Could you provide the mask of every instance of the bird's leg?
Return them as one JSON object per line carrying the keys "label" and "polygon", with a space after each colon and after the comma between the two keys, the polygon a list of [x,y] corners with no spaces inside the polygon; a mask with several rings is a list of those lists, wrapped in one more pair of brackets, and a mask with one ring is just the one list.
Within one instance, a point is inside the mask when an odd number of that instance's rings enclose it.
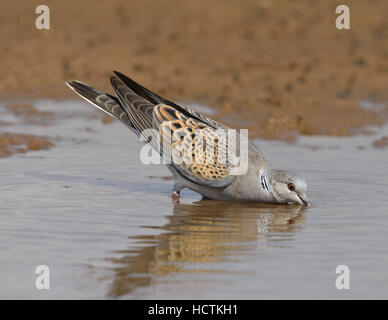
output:
{"label": "bird's leg", "polygon": [[172,202],[175,203],[179,203],[180,201],[180,194],[181,188],[180,188],[177,186],[175,184],[172,192]]}
{"label": "bird's leg", "polygon": [[172,195],[172,202],[175,203],[179,203],[180,201],[180,192],[178,191],[173,190]]}

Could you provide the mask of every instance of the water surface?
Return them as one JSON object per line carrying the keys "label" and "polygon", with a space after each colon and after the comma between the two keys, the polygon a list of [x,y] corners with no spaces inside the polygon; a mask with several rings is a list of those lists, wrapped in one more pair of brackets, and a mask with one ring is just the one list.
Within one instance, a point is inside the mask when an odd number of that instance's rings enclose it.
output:
{"label": "water surface", "polygon": [[[181,204],[173,205],[170,198],[172,183],[168,169],[160,165],[144,166],[139,159],[140,144],[135,136],[119,123],[103,124],[99,113],[83,102],[40,100],[34,104],[41,110],[52,110],[56,114],[46,123],[29,123],[0,107],[0,119],[12,124],[0,127],[0,132],[29,133],[54,137],[55,147],[46,151],[30,152],[0,159],[0,298],[55,299],[67,298],[178,299],[313,299],[388,298],[388,252],[387,248],[388,208],[387,149],[376,149],[371,144],[374,140],[388,134],[388,128],[372,128],[374,134],[343,138],[323,137],[301,137],[296,144],[268,141],[256,141],[275,167],[293,170],[303,175],[309,183],[312,207],[228,203],[202,200],[195,192],[183,191]],[[46,264],[50,269],[50,290],[37,290],[35,286],[35,267]],[[335,285],[337,265],[347,265],[350,270],[350,290],[338,290]]]}

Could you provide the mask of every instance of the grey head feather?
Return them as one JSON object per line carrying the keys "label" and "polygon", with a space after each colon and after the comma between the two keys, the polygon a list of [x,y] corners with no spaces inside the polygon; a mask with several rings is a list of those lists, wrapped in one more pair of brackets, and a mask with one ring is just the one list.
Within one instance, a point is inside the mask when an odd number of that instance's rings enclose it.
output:
{"label": "grey head feather", "polygon": [[268,173],[269,179],[270,184],[272,189],[272,193],[275,199],[280,203],[297,203],[308,206],[310,204],[306,195],[307,191],[307,183],[303,178],[296,174],[288,171],[271,169]]}

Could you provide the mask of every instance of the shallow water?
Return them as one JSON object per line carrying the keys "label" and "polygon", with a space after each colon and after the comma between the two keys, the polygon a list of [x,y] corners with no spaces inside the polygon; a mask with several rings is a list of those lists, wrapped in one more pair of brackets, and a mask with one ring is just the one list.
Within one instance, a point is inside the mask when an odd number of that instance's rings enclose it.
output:
{"label": "shallow water", "polygon": [[[323,137],[301,137],[296,144],[268,141],[257,141],[267,157],[276,167],[290,169],[302,174],[309,183],[312,207],[304,209],[298,206],[223,203],[214,201],[201,201],[200,195],[184,190],[181,204],[173,205],[170,198],[172,183],[167,177],[170,171],[161,166],[143,166],[139,159],[140,144],[132,133],[115,121],[108,125],[102,124],[100,114],[84,102],[40,100],[33,104],[40,109],[55,111],[55,115],[45,124],[24,123],[20,117],[8,114],[0,104],[0,119],[14,124],[0,127],[0,132],[30,133],[55,137],[55,147],[46,151],[30,152],[0,159],[0,298],[17,298],[38,299],[45,298],[204,299],[311,299],[388,298],[388,243],[387,149],[375,149],[370,142],[388,133],[388,127],[374,128],[375,134],[343,138]],[[50,290],[37,290],[35,286],[35,267],[46,264],[50,270]],[[347,265],[350,270],[350,290],[338,290],[335,285],[337,265]]]}

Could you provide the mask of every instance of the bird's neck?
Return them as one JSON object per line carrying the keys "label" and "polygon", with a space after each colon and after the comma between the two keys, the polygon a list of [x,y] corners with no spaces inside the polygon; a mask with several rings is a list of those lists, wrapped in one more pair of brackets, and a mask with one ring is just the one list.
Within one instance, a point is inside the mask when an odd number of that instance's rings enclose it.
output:
{"label": "bird's neck", "polygon": [[269,192],[272,198],[278,202],[281,203],[283,203],[282,197],[278,194],[275,187],[274,186],[275,181],[274,175],[276,175],[279,171],[279,170],[268,168],[267,168],[265,172],[265,176],[268,182]]}
{"label": "bird's neck", "polygon": [[266,168],[264,168],[260,170],[259,177],[259,184],[263,191],[269,195],[272,195],[272,187],[270,183],[271,179],[270,178],[270,169]]}

